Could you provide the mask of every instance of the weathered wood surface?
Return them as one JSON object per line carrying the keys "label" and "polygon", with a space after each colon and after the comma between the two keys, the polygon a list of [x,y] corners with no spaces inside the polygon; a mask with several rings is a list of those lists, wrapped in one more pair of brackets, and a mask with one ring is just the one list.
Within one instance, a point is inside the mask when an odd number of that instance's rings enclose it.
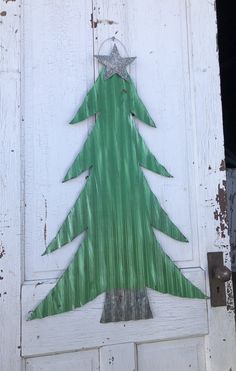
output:
{"label": "weathered wood surface", "polygon": [[236,169],[227,169],[227,196],[228,208],[227,206],[228,211],[229,229],[230,239],[231,253],[232,271],[236,273]]}
{"label": "weathered wood surface", "polygon": [[57,1],[39,0],[35,6],[31,0],[25,0],[24,5],[24,58],[25,142],[25,279],[30,280],[56,277],[69,263],[84,236],[79,236],[76,240],[57,253],[41,258],[47,244],[55,235],[60,225],[71,208],[75,200],[85,184],[87,173],[83,173],[80,177],[66,183],[62,183],[63,178],[82,146],[88,133],[89,120],[76,126],[69,123],[94,80],[93,61],[93,37],[89,19],[91,15],[91,3],[86,0],[67,0],[62,3]]}
{"label": "weathered wood surface", "polygon": [[[190,241],[188,245],[175,241],[156,231],[159,240],[167,253],[182,267],[199,266],[199,254],[197,220],[196,176],[195,129],[191,119],[192,111],[190,98],[189,55],[187,38],[186,7],[183,1],[162,1],[148,0],[148,4],[141,2],[114,0],[94,2],[93,19],[98,21],[96,28],[91,29],[91,4],[85,0],[81,1],[79,7],[77,0],[67,0],[62,8],[55,2],[39,0],[36,7],[30,0],[25,0],[24,10],[25,34],[24,40],[25,70],[25,191],[26,198],[25,233],[25,278],[29,280],[58,277],[70,261],[81,240],[82,236],[56,253],[44,257],[40,257],[46,246],[54,236],[84,185],[87,174],[83,174],[78,178],[63,184],[61,181],[87,136],[89,121],[72,126],[68,124],[94,81],[94,67],[97,75],[98,62],[93,58],[93,53],[97,54],[102,41],[108,37],[117,36],[125,45],[129,54],[137,57],[137,61],[131,65],[130,73],[137,84],[139,94],[157,124],[157,129],[150,128],[138,122],[139,129],[151,151],[166,167],[175,178],[170,179],[145,171],[149,184],[168,214]],[[100,51],[105,53],[112,46],[108,41]],[[144,33],[140,22],[148,25]],[[124,49],[118,46],[122,54]]]}
{"label": "weathered wood surface", "polygon": [[0,371],[20,371],[21,367],[21,363],[20,354],[21,350],[20,333],[20,316],[21,312],[20,305],[21,271],[20,272],[21,258],[21,248],[22,246],[21,235],[22,228],[21,223],[21,201],[22,197],[21,190],[21,153],[20,144],[21,140],[20,95],[20,39],[21,31],[20,18],[21,10],[20,12],[21,1],[18,0],[14,1],[0,1],[0,125],[1,129],[0,138],[1,143],[0,148],[0,251]]}
{"label": "weathered wood surface", "polygon": [[48,356],[37,358],[30,358],[26,360],[26,371],[66,371],[64,370],[73,371],[100,371],[99,364],[99,350],[88,350],[90,351],[85,351],[56,355]]}
{"label": "weathered wood surface", "polygon": [[100,348],[100,371],[138,371],[137,365],[137,361],[136,346],[134,343],[125,343],[117,345],[109,346]]}
{"label": "weathered wood surface", "polygon": [[[201,255],[201,266],[207,270],[207,251],[224,251],[225,263],[230,267],[229,240],[227,231],[226,208],[226,178],[224,160],[224,151],[222,118],[219,71],[217,39],[216,40],[217,29],[214,2],[203,0],[192,0],[187,2],[188,8],[189,42],[192,46],[190,50],[190,66],[192,86],[191,93],[192,97],[193,117],[192,121],[196,131],[196,151],[198,159],[198,180],[197,184],[198,194],[198,215],[199,243]],[[228,283],[228,307],[211,308],[208,301],[209,335],[205,339],[206,349],[207,369],[227,371],[236,367],[236,354],[232,349],[236,346],[234,314],[232,310],[232,294],[231,283]],[[209,283],[207,279],[207,291],[209,296]]]}
{"label": "weathered wood surface", "polygon": [[181,371],[205,371],[206,369],[205,365],[204,342],[204,338],[200,337],[195,339],[185,339],[174,341],[169,341],[161,343],[154,343],[144,344],[138,345],[137,349],[138,359],[139,371],[174,371],[172,370]]}
{"label": "weathered wood surface", "polygon": [[[60,224],[84,185],[86,174],[66,184],[59,183],[86,137],[92,121],[69,127],[68,123],[97,75],[99,64],[93,62],[93,53],[97,54],[102,41],[108,37],[116,36],[124,43],[130,56],[138,56],[137,61],[129,71],[136,82],[140,95],[157,123],[157,129],[151,129],[137,122],[140,131],[151,150],[173,175],[175,179],[163,179],[145,170],[146,176],[153,190],[171,217],[191,241],[185,246],[158,233],[158,237],[165,250],[180,267],[202,267],[207,272],[206,251],[225,251],[225,260],[229,265],[227,226],[225,215],[225,181],[219,74],[216,40],[215,10],[213,2],[205,0],[170,0],[160,1],[96,0],[92,2],[71,0],[64,1],[63,6],[58,1],[38,0],[37,5],[29,0],[25,0],[24,5],[25,38],[23,46],[25,71],[24,84],[25,130],[25,195],[26,199],[25,230],[25,275],[26,283],[23,288],[23,354],[29,356],[68,351],[77,349],[128,342],[142,342],[202,335],[209,333],[199,345],[201,354],[205,353],[207,357],[207,370],[228,371],[236,364],[234,349],[235,339],[233,312],[229,308],[208,309],[208,324],[206,306],[200,301],[175,298],[152,292],[150,299],[154,320],[114,324],[100,324],[104,295],[77,311],[37,321],[26,322],[26,315],[53,286],[47,280],[57,278],[68,264],[82,237],[75,240],[70,247],[66,247],[48,257],[39,257],[46,245],[55,234]],[[197,370],[198,365],[194,360],[199,353],[194,344],[194,351],[189,345],[189,358]],[[177,355],[181,340],[173,353],[176,370],[184,365]],[[198,281],[196,270],[192,269],[189,276],[192,281]],[[147,367],[140,355],[140,371],[146,371]],[[108,51],[111,44],[105,43],[102,52]],[[150,345],[145,344],[145,352]],[[229,294],[228,303],[232,301]]]}
{"label": "weathered wood surface", "polygon": [[[117,344],[125,342],[140,342],[160,340],[176,338],[182,338],[188,336],[197,336],[206,334],[208,330],[206,304],[204,300],[179,298],[174,296],[161,294],[149,289],[148,294],[151,308],[154,319],[102,324],[100,322],[104,301],[104,295],[100,295],[98,298],[77,310],[66,313],[62,315],[58,315],[47,317],[42,320],[25,321],[29,312],[45,295],[52,287],[53,283],[45,282],[24,285],[22,294],[23,306],[23,347],[22,351],[24,356],[29,356],[82,349]],[[193,279],[193,282],[204,291],[205,281],[204,271],[195,268],[182,271],[187,277]]]}
{"label": "weathered wood surface", "polygon": [[[28,0],[25,3],[25,38],[24,42],[25,64],[25,95],[27,102],[25,109],[25,192],[26,198],[25,255],[25,277],[28,282],[23,289],[23,355],[32,355],[66,351],[127,341],[147,341],[205,334],[208,330],[206,309],[204,301],[179,299],[151,292],[150,301],[154,319],[120,324],[99,324],[105,295],[103,295],[79,310],[39,321],[25,322],[27,314],[52,287],[48,280],[58,277],[68,264],[82,237],[50,256],[40,257],[46,245],[55,234],[60,224],[84,185],[86,174],[66,184],[59,183],[86,138],[90,123],[85,122],[71,128],[68,123],[94,80],[94,69],[97,76],[98,63],[93,61],[93,53],[97,54],[102,41],[108,37],[116,36],[124,43],[130,56],[137,56],[137,62],[131,66],[130,72],[137,84],[139,93],[158,125],[156,130],[137,122],[140,131],[151,150],[173,175],[175,179],[165,179],[147,171],[144,172],[151,186],[170,216],[187,236],[190,242],[187,246],[158,233],[158,238],[168,254],[182,267],[200,266],[200,246],[198,242],[198,230],[197,215],[198,203],[195,185],[197,181],[197,158],[195,148],[195,128],[192,118],[191,84],[189,66],[188,26],[185,21],[188,10],[184,2],[168,1],[157,3],[153,0],[148,0],[148,5],[140,1],[136,2],[114,0],[93,2],[93,29],[90,22],[91,8],[87,1],[82,1],[78,8],[76,0],[66,0],[66,13],[54,2],[40,0],[36,7]],[[187,277],[205,287],[201,271],[190,269]],[[101,53],[108,51],[111,44],[106,42]],[[145,33],[139,23],[147,25]]]}

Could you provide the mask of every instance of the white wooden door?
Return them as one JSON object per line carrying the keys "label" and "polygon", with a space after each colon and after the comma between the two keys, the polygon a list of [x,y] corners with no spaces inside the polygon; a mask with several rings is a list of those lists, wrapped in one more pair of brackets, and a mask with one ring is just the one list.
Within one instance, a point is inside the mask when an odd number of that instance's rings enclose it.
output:
{"label": "white wooden door", "polygon": [[[98,66],[92,55],[97,54],[102,41],[115,35],[125,45],[129,55],[138,57],[129,71],[147,108],[157,124],[157,130],[137,123],[138,127],[148,146],[175,178],[167,179],[145,171],[149,184],[167,212],[189,239],[189,244],[182,244],[156,232],[163,248],[189,279],[209,295],[207,251],[224,251],[225,263],[229,265],[229,246],[224,202],[225,186],[224,156],[218,59],[216,41],[216,19],[214,3],[207,0],[66,0],[2,1],[0,12],[2,33],[0,106],[4,141],[2,145],[1,164],[2,208],[0,257],[1,279],[0,284],[1,338],[0,361],[1,371],[65,371],[166,371],[174,369],[178,371],[231,371],[236,370],[234,318],[230,283],[228,289],[228,307],[211,308],[209,300],[182,299],[148,290],[154,319],[146,320],[101,324],[100,319],[104,298],[104,294],[78,310],[38,320],[26,321],[28,314],[51,289],[72,258],[83,236],[79,237],[69,245],[51,255],[41,256],[48,242],[52,239],[85,183],[87,173],[63,185],[61,181],[72,160],[81,148],[93,120],[87,121],[77,126],[68,125],[98,73]],[[103,51],[108,52],[111,44],[105,43]]]}

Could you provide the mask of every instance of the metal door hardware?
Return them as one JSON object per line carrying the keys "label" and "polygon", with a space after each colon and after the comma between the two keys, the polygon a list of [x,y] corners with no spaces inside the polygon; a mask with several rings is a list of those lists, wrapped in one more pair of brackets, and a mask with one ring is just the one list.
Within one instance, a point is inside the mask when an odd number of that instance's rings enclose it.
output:
{"label": "metal door hardware", "polygon": [[231,277],[231,271],[224,265],[223,256],[223,252],[211,252],[207,254],[208,258],[208,267],[209,277],[211,300],[211,307],[226,306],[226,297],[225,282],[229,281]]}

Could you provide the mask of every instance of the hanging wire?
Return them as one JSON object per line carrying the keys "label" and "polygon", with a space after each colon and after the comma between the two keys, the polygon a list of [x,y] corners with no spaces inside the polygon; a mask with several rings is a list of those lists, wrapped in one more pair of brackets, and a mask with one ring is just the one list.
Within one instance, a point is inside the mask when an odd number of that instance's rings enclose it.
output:
{"label": "hanging wire", "polygon": [[114,37],[110,37],[104,40],[101,44],[98,50],[98,54],[96,55],[100,55],[101,48],[103,47],[106,42],[111,40],[114,44],[116,40],[123,48],[127,57],[128,57],[128,52],[124,44],[117,38],[113,36]]}

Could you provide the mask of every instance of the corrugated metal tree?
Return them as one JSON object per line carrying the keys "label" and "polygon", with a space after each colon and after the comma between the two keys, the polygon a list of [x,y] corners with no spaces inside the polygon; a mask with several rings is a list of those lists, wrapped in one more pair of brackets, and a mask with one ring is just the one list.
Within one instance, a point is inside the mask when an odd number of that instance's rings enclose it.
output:
{"label": "corrugated metal tree", "polygon": [[96,123],[81,151],[65,176],[64,182],[76,177],[86,170],[90,169],[90,175],[84,188],[59,230],[56,236],[48,246],[44,254],[49,254],[63,246],[85,231],[85,237],[67,268],[55,286],[31,314],[30,319],[40,318],[65,312],[82,306],[95,298],[102,293],[106,293],[105,302],[101,322],[106,322],[152,318],[152,314],[146,290],[147,287],[158,291],[182,297],[197,298],[205,298],[204,294],[187,279],[164,252],[156,239],[153,227],[177,241],[188,242],[185,237],[170,219],[151,190],[141,168],[141,166],[165,177],[171,177],[167,170],[159,163],[149,150],[138,132],[132,116],[136,117],[146,124],[155,127],[154,123],[139,97],[130,76],[127,80],[115,73],[109,78],[104,78],[107,69],[103,69],[71,123],[75,124],[97,114]]}

